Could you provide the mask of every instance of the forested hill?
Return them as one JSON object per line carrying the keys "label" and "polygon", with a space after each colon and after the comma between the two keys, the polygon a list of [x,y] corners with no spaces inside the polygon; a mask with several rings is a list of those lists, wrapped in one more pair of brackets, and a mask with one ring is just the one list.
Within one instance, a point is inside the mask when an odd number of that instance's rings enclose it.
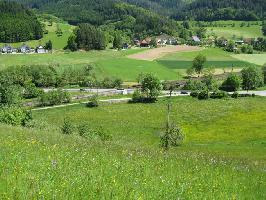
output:
{"label": "forested hill", "polygon": [[14,2],[0,1],[0,12],[1,16],[0,23],[0,42],[17,42],[30,40],[35,39],[39,39],[42,37],[43,33],[41,25],[38,21],[36,15],[28,9],[24,8],[24,6]]}
{"label": "forested hill", "polygon": [[183,19],[188,18],[198,20],[214,21],[215,20],[256,20],[266,18],[266,0],[196,0],[189,4],[188,4],[183,8],[181,12],[177,12],[173,15],[175,19]]}
{"label": "forested hill", "polygon": [[142,36],[155,35],[163,33],[172,35],[178,30],[177,23],[170,19],[162,16],[152,11],[130,4],[116,0],[66,0],[62,1],[54,0],[17,0],[17,1],[25,4],[30,7],[39,9],[40,11],[52,14],[57,16],[67,21],[71,24],[76,25],[80,23],[89,23],[93,25],[100,26],[106,26],[113,27],[117,30],[123,30],[123,32],[127,32],[127,35],[134,36]]}
{"label": "forested hill", "polygon": [[71,23],[88,22],[94,24],[102,24],[107,20],[116,20],[121,18],[121,10],[117,10],[114,6],[118,3],[125,3],[135,5],[136,9],[140,7],[161,15],[167,16],[179,20],[189,19],[210,21],[219,20],[249,20],[266,19],[266,0],[66,0],[62,1],[58,0],[14,0],[35,8],[40,9],[40,10],[54,14],[67,20]]}

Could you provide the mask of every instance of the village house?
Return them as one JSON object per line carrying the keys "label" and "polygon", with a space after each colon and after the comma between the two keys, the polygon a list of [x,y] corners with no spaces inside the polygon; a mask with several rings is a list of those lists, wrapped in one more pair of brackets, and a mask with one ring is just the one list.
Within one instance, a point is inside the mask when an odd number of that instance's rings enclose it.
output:
{"label": "village house", "polygon": [[43,54],[43,53],[47,53],[47,50],[42,46],[38,46],[36,49],[36,53]]}
{"label": "village house", "polygon": [[150,41],[148,41],[145,39],[140,42],[140,47],[149,47],[150,43]]}
{"label": "village house", "polygon": [[243,45],[244,43],[244,41],[242,40],[238,40],[234,42],[238,45]]}
{"label": "village house", "polygon": [[28,45],[24,44],[20,47],[19,51],[22,53],[30,53],[31,51],[31,49]]}
{"label": "village house", "polygon": [[1,50],[2,53],[11,53],[15,50],[14,49],[12,46],[8,45],[4,45],[4,46]]}

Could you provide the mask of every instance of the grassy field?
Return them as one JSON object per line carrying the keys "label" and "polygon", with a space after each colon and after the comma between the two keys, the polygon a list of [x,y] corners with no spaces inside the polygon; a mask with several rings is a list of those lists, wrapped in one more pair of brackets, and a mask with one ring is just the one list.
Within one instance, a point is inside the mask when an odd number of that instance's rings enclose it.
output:
{"label": "grassy field", "polygon": [[134,49],[123,51],[106,50],[104,51],[78,52],[62,52],[58,51],[52,54],[18,55],[0,55],[0,68],[3,69],[10,66],[19,65],[45,65],[51,64],[59,67],[59,69],[69,66],[76,67],[84,66],[88,64],[93,64],[95,67],[95,72],[97,76],[101,78],[106,77],[116,77],[121,78],[125,81],[135,81],[138,74],[148,72],[156,74],[161,80],[172,80],[181,79],[186,73],[186,69],[192,66],[192,60],[200,53],[207,57],[206,67],[211,67],[220,69],[225,68],[231,69],[232,67],[241,69],[246,66],[255,65],[246,61],[249,59],[240,60],[243,58],[236,59],[234,55],[217,48],[209,48],[198,51],[184,52],[180,52],[167,55],[165,57],[152,61],[147,61],[131,59],[126,57],[127,55],[137,53],[146,49]]}
{"label": "grassy field", "polygon": [[[241,28],[241,23],[244,23],[241,21],[219,21],[213,23],[225,25],[223,26],[225,27],[207,27],[207,34],[210,35],[214,34],[219,37],[223,37],[232,39],[247,38],[252,38],[263,37],[263,35],[261,29],[261,22],[243,22],[246,24],[242,27]],[[234,28],[233,26],[232,28],[232,24],[235,24]],[[249,23],[249,27],[248,25]]]}
{"label": "grassy field", "polygon": [[233,55],[234,58],[245,61],[251,63],[253,63],[257,65],[264,65],[266,62],[266,54],[264,53],[262,54],[237,54]]}
{"label": "grassy field", "polygon": [[[45,26],[47,31],[48,29],[48,34],[44,34],[44,36],[42,39],[38,40],[33,40],[25,42],[14,43],[10,44],[14,47],[19,47],[24,43],[28,45],[33,48],[37,47],[39,45],[45,45],[46,42],[50,40],[51,40],[53,45],[53,49],[62,49],[66,46],[68,38],[72,33],[75,27],[68,24],[69,23],[57,22],[53,22],[52,26],[48,26],[49,23],[47,22],[43,22],[46,26]],[[63,33],[62,36],[57,36],[56,32],[57,28],[58,25],[60,29],[61,29]],[[0,46],[2,46],[5,44],[1,43],[0,42]]]}
{"label": "grassy field", "polygon": [[[184,145],[166,153],[159,148],[159,133],[164,125],[166,114],[166,100],[161,100],[155,104],[107,104],[95,109],[89,109],[83,105],[44,111],[37,111],[33,113],[34,118],[43,125],[41,130],[21,128],[16,128],[0,125],[1,152],[0,195],[1,199],[82,199],[86,198],[93,199],[265,199],[266,181],[265,169],[266,165],[266,142],[265,125],[266,115],[265,98],[248,98],[221,100],[198,101],[189,97],[179,97],[174,99],[172,117],[183,129],[186,135],[186,139]],[[112,140],[105,142],[95,139],[84,138],[77,135],[60,135],[59,128],[63,122],[63,117],[69,117],[76,125],[85,122],[92,128],[101,127],[113,135]]]}

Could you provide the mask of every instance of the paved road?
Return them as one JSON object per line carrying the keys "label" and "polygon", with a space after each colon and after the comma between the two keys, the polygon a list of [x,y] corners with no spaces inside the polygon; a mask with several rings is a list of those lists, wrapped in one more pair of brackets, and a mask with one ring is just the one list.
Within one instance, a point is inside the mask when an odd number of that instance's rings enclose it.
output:
{"label": "paved road", "polygon": [[[44,110],[58,108],[71,106],[80,104],[84,104],[88,102],[89,101],[86,101],[82,102],[72,103],[60,105],[47,107],[37,108],[31,110],[35,111],[40,110]],[[127,102],[132,99],[130,98],[118,98],[114,99],[98,100],[101,102],[116,103],[123,102]],[[250,92],[244,91],[238,91],[238,93],[242,94],[246,94],[246,93],[250,94],[254,94],[258,96],[266,96],[266,91],[248,91]],[[191,93],[189,92],[188,92],[185,94],[184,95],[181,91],[177,91],[172,93],[172,96],[187,96]],[[169,91],[163,91],[163,95],[159,96],[159,98],[169,97]],[[101,89],[102,92],[110,91],[111,89]],[[71,89],[71,91],[76,90],[80,91],[77,89]],[[130,89],[131,92],[135,91],[131,89]],[[113,92],[115,90],[113,89],[112,89]],[[70,89],[67,90],[70,91]]]}
{"label": "paved road", "polygon": [[[53,106],[37,108],[31,109],[34,111],[40,110],[44,110],[58,108],[71,106],[80,104],[84,104],[88,102],[89,101],[85,101],[83,102],[72,103],[66,104]],[[127,102],[131,100],[133,98],[117,98],[115,99],[110,99],[102,100],[98,100],[101,102],[114,103]],[[181,94],[180,92],[178,93],[173,93],[172,96],[186,96],[190,94]],[[164,98],[169,96],[170,95],[167,94],[159,96],[159,98]]]}
{"label": "paved road", "polygon": [[[103,88],[99,89],[67,89],[63,89],[64,91],[73,92],[83,92],[81,91],[87,92],[103,94],[133,94],[133,93],[135,89],[125,89],[121,90],[117,89],[102,89]],[[262,91],[248,91],[250,92],[244,91],[238,91],[238,93],[242,94],[246,94],[246,93],[250,94],[254,94],[260,96],[266,96],[266,90]],[[46,92],[51,91],[57,89],[49,89],[47,88],[43,90]],[[181,95],[181,91],[176,91],[178,92],[173,92],[173,94]],[[163,94],[165,94],[169,93],[169,91],[163,91]],[[191,92],[187,91],[189,95],[189,93]]]}

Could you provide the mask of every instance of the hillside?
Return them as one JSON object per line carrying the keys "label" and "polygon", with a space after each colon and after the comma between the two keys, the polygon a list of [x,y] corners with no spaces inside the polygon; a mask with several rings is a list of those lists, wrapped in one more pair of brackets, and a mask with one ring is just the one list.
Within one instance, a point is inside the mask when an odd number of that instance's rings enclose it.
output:
{"label": "hillside", "polygon": [[23,6],[14,2],[0,1],[0,11],[1,15],[0,26],[0,42],[17,42],[43,38],[42,37],[43,35],[43,31],[41,25],[37,19],[36,15],[31,11]]}
{"label": "hillside", "polygon": [[173,18],[178,19],[183,19],[188,18],[198,20],[210,21],[221,20],[249,20],[247,21],[262,19],[266,17],[266,1],[264,0],[218,0],[220,1],[214,0],[195,0],[185,6],[180,12],[176,12],[173,16]]}
{"label": "hillside", "polygon": [[22,1],[18,0],[18,2],[24,3],[24,4],[33,8],[36,8],[40,11],[52,14],[63,19],[67,21],[72,25],[76,25],[79,23],[88,23],[99,26],[102,25],[107,25],[118,30],[123,30],[123,32],[127,32],[129,36],[149,35],[150,34],[154,35],[164,33],[169,34],[173,34],[177,29],[177,23],[167,18],[146,9],[133,5],[119,1],[101,0],[91,0],[93,1],[81,0],[50,1],[36,0],[37,1],[32,0]]}

